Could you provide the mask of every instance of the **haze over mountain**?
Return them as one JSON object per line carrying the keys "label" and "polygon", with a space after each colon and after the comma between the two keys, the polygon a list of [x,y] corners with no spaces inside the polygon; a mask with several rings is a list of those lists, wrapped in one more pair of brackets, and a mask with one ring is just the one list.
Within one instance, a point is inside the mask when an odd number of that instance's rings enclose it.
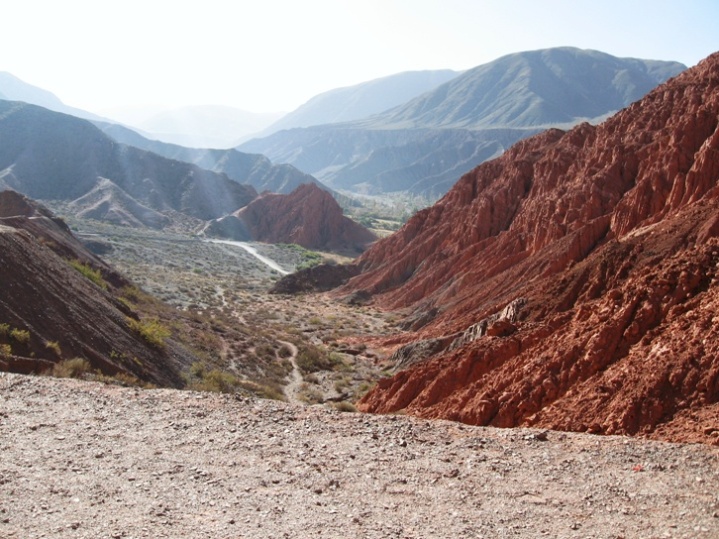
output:
{"label": "haze over mountain", "polygon": [[208,149],[192,148],[149,139],[128,128],[115,124],[104,122],[94,122],[100,129],[115,140],[168,158],[193,164],[205,169],[226,174],[231,179],[239,183],[251,185],[259,192],[267,191],[288,194],[302,184],[313,183],[328,191],[328,188],[313,177],[300,171],[291,165],[273,165],[271,161],[262,155],[245,153],[234,149]]}
{"label": "haze over mountain", "polygon": [[[653,87],[685,69],[680,63],[619,58],[595,51],[563,47],[513,54],[467,71],[433,90],[393,109],[366,119],[339,124],[281,131],[265,138],[252,140],[239,146],[241,150],[265,154],[273,161],[292,164],[333,188],[375,193],[391,191],[408,191],[434,198],[445,192],[459,166],[467,170],[489,158],[497,156],[514,142],[552,125],[567,127],[581,121],[597,121],[640,98]],[[462,159],[457,158],[457,138],[464,138],[468,143]],[[444,154],[453,154],[456,158],[446,159]]]}
{"label": "haze over mountain", "polygon": [[374,412],[402,411],[422,416],[504,427],[524,425],[610,434],[638,434],[665,439],[717,444],[716,419],[719,408],[719,336],[715,322],[719,301],[719,55],[715,54],[596,127],[584,122],[566,133],[556,128],[517,143],[503,155],[465,174],[441,201],[415,215],[398,233],[377,242],[355,262],[355,276],[336,294],[372,298],[379,306],[413,312],[404,322],[408,332],[384,339],[385,344],[398,346],[394,358],[399,372],[381,383],[362,400],[362,409]]}
{"label": "haze over mountain", "polygon": [[6,72],[0,72],[0,99],[11,101],[20,101],[40,106],[54,111],[72,115],[81,118],[92,120],[104,120],[99,115],[86,111],[65,105],[59,98],[49,91],[34,86],[23,81],[11,74]]}
{"label": "haze over mountain", "polygon": [[[214,105],[190,106],[159,111],[139,123],[127,122],[132,126],[160,141],[197,148],[229,148],[237,145],[250,136],[263,130],[283,116],[285,113],[254,113],[232,107]],[[117,116],[120,120],[123,116]]]}
{"label": "haze over mountain", "polygon": [[241,185],[223,174],[205,170],[194,165],[170,159],[130,146],[117,143],[88,121],[20,102],[0,101],[0,188],[10,188],[36,199],[66,201],[78,212],[90,212],[94,218],[136,226],[163,226],[168,217],[159,214],[175,211],[202,220],[217,218],[243,206],[258,195],[250,185]]}
{"label": "haze over mountain", "polygon": [[344,122],[361,119],[384,111],[399,105],[456,77],[460,73],[452,70],[432,70],[404,72],[348,87],[334,89],[315,96],[303,105],[279,119],[258,136],[266,136],[274,132],[292,128]]}

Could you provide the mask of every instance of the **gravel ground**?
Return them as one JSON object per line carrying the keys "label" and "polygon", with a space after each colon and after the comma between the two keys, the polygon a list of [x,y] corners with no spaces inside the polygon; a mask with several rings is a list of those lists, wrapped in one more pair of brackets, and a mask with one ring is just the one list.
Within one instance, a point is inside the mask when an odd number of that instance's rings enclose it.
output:
{"label": "gravel ground", "polygon": [[170,390],[137,390],[93,383],[0,373],[0,536],[4,539],[45,537],[100,538],[380,538],[571,537],[604,538],[719,538],[719,452],[718,448],[525,429],[492,429],[400,416],[371,416],[274,402]]}

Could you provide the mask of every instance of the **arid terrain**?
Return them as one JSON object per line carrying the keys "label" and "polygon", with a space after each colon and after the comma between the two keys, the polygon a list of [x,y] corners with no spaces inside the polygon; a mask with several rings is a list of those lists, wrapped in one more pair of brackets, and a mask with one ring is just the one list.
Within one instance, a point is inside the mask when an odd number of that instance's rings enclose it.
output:
{"label": "arid terrain", "polygon": [[90,382],[0,373],[0,536],[7,539],[62,538],[375,538],[605,538],[719,538],[719,451],[706,445],[681,445],[627,438],[524,429],[498,429],[393,415],[367,415],[221,394],[161,389],[143,390]]}
{"label": "arid terrain", "polygon": [[[233,390],[243,389],[245,393],[313,404],[326,401],[350,404],[370,388],[372,383],[388,373],[387,351],[366,346],[370,339],[388,334],[398,318],[396,314],[381,312],[365,306],[352,306],[332,300],[324,295],[302,296],[273,295],[267,291],[282,275],[239,246],[212,242],[190,234],[160,232],[120,227],[89,220],[78,220],[68,217],[68,221],[81,239],[92,242],[103,251],[102,257],[142,289],[196,319],[209,328],[214,338],[205,351],[205,371],[214,369],[234,376],[245,383]],[[294,246],[253,243],[251,248],[276,263],[286,272],[294,271],[298,266],[315,261],[321,256],[328,260],[345,261],[342,257],[330,254],[323,255]]]}

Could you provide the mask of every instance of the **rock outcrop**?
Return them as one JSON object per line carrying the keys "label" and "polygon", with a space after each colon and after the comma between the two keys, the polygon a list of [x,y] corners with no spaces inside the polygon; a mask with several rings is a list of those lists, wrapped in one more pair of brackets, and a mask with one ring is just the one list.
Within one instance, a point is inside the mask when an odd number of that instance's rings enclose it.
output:
{"label": "rock outcrop", "polygon": [[361,225],[344,216],[340,207],[330,194],[314,184],[303,184],[288,195],[266,193],[232,214],[211,222],[205,230],[207,235],[218,235],[241,241],[250,240],[272,243],[294,243],[309,249],[347,252],[356,254],[362,252],[372,242],[377,239],[375,235]]}
{"label": "rock outcrop", "polygon": [[390,308],[439,309],[436,317],[401,342],[458,335],[522,297],[526,300],[511,325],[460,343],[384,381],[360,403],[364,410],[382,412],[401,410],[427,417],[443,417],[475,424],[502,426],[530,425],[603,433],[643,434],[668,439],[708,442],[719,411],[719,330],[714,317],[719,302],[719,54],[714,54],[600,125],[583,124],[567,132],[551,130],[516,144],[500,158],[482,165],[463,177],[439,203],[417,214],[396,234],[378,242],[356,261],[362,272],[337,292],[369,291],[377,304]]}

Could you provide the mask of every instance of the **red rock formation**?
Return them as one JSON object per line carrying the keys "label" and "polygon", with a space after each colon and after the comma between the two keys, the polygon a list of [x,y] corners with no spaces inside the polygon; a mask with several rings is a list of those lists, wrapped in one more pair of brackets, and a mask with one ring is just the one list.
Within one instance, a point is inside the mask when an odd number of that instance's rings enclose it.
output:
{"label": "red rock formation", "polygon": [[606,433],[643,434],[677,440],[718,441],[710,427],[719,421],[719,329],[714,314],[719,306],[719,187],[719,54],[714,54],[597,127],[584,124],[566,133],[554,129],[515,145],[500,158],[484,164],[463,177],[440,202],[416,215],[399,233],[378,242],[356,261],[363,271],[339,292],[365,290],[373,294],[376,302],[389,308],[412,307],[415,311],[439,308],[435,318],[401,342],[457,335],[521,297],[526,299],[517,320],[473,339],[466,339],[383,382],[360,403],[364,410],[386,412],[404,409],[413,414],[500,426],[531,425]]}
{"label": "red rock formation", "polygon": [[240,239],[249,239],[271,243],[294,243],[310,249],[360,253],[377,238],[367,229],[343,215],[340,207],[330,194],[315,184],[303,184],[287,195],[271,193],[264,194],[230,216],[228,224],[226,217],[217,226],[213,226],[208,230],[235,230],[249,236]]}

